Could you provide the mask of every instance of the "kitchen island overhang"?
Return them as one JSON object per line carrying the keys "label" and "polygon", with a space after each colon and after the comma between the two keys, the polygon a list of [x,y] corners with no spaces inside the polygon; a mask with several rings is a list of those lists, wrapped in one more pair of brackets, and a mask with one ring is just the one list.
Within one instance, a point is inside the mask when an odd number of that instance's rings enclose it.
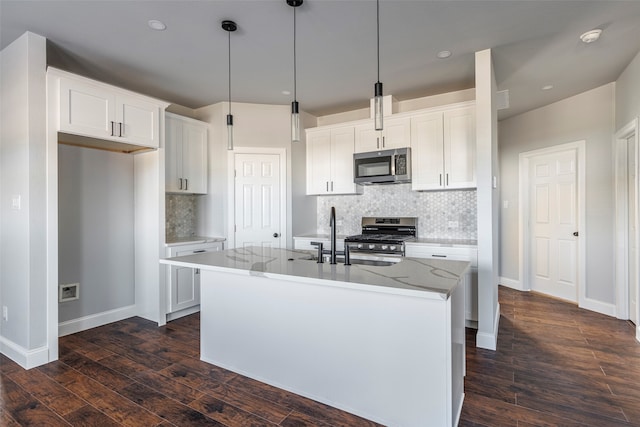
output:
{"label": "kitchen island overhang", "polygon": [[263,248],[246,248],[166,259],[162,263],[201,269],[201,359],[216,365],[386,425],[421,426],[449,426],[457,424],[463,400],[464,354],[464,283],[469,267],[468,262],[407,258],[395,265],[381,267],[364,265],[318,264],[310,259],[311,252]]}

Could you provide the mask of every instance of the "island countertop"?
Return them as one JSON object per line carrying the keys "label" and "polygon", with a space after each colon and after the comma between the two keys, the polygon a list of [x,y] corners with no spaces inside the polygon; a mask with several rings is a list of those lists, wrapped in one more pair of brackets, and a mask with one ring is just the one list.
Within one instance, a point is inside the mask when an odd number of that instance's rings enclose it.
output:
{"label": "island countertop", "polygon": [[447,299],[469,268],[470,262],[458,261],[404,257],[400,262],[387,266],[376,266],[357,264],[346,266],[342,264],[317,263],[312,258],[315,252],[311,251],[253,247],[249,247],[163,259],[160,263],[213,271],[221,271],[253,276],[270,277],[284,280],[360,289],[379,292],[422,297]]}

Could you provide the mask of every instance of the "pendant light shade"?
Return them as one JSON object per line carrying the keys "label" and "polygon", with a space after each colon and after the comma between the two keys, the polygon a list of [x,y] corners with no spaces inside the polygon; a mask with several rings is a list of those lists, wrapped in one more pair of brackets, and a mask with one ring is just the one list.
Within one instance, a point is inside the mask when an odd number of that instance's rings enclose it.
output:
{"label": "pendant light shade", "polygon": [[293,8],[293,61],[294,83],[294,99],[291,105],[291,138],[293,143],[300,142],[300,136],[301,128],[300,124],[299,107],[297,100],[296,85],[297,87],[296,58],[296,8],[303,4],[303,0],[286,0],[287,4]]}
{"label": "pendant light shade", "polygon": [[374,86],[374,114],[375,130],[383,130],[383,85],[380,81],[380,35],[379,29],[380,25],[379,14],[379,0],[376,0],[377,32],[377,81]]}
{"label": "pendant light shade", "polygon": [[228,113],[226,118],[227,126],[227,150],[233,150],[233,116],[231,113],[231,44],[230,40],[231,32],[236,31],[237,27],[234,21],[227,20],[223,20],[222,23],[222,27],[228,34],[228,105]]}

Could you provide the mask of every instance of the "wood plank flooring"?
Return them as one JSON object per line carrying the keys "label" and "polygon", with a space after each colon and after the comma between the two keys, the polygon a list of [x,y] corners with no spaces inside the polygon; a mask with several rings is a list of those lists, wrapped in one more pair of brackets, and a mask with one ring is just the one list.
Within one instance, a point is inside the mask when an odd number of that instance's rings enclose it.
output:
{"label": "wood plank flooring", "polygon": [[[285,426],[374,426],[378,424],[199,361],[199,318],[197,314],[174,321],[162,328],[140,318],[133,318],[61,338],[59,361],[27,371],[0,354],[0,426]],[[466,393],[460,425],[493,427],[570,426],[640,426],[640,343],[634,340],[633,324],[579,309],[572,305],[531,293],[523,293],[500,287],[501,314],[498,350],[494,352],[475,348],[475,331],[468,329]]]}

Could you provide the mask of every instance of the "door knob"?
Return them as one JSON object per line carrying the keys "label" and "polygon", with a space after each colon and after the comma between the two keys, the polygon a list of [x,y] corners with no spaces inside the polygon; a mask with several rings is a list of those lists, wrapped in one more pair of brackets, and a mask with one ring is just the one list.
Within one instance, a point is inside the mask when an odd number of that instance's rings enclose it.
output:
{"label": "door knob", "polygon": [[276,233],[273,233],[273,237],[275,238],[279,237],[279,235],[276,231]]}
{"label": "door knob", "polygon": [[573,232],[573,236],[577,236],[575,237],[579,236],[579,232],[575,231],[577,232]]}

